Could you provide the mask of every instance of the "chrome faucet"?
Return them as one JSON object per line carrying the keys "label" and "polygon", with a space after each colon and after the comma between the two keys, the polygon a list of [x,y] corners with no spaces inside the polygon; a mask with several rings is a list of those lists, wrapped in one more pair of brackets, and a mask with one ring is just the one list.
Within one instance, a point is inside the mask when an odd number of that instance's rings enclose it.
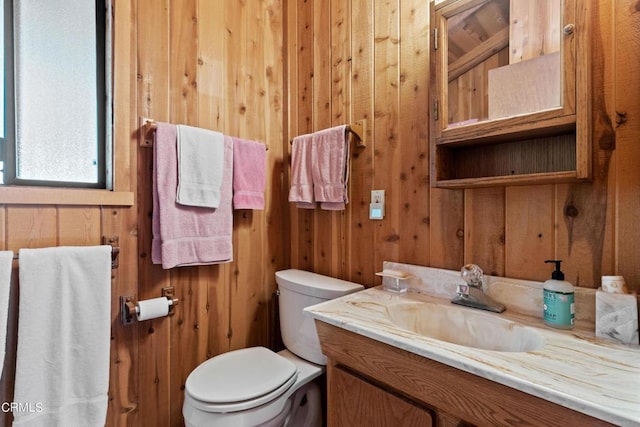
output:
{"label": "chrome faucet", "polygon": [[457,304],[474,308],[500,313],[505,310],[505,306],[489,297],[483,290],[483,284],[484,278],[482,269],[478,266],[474,264],[467,264],[461,268],[461,276],[468,283],[464,285],[459,284],[456,291],[457,295],[451,302]]}

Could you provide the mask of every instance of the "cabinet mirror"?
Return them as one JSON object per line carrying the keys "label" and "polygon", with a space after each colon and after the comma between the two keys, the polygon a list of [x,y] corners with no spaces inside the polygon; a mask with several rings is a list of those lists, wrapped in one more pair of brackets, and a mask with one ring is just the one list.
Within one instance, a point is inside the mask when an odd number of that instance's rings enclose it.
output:
{"label": "cabinet mirror", "polygon": [[447,127],[557,108],[562,106],[561,87],[561,2],[556,0],[492,0],[477,4],[445,18],[447,59],[446,64],[447,82]]}
{"label": "cabinet mirror", "polygon": [[[432,2],[432,86],[433,102],[431,114],[432,133],[432,183],[437,186],[501,185],[507,183],[553,182],[588,179],[590,174],[588,77],[588,3],[571,0],[441,0]],[[507,163],[519,157],[519,163]]]}

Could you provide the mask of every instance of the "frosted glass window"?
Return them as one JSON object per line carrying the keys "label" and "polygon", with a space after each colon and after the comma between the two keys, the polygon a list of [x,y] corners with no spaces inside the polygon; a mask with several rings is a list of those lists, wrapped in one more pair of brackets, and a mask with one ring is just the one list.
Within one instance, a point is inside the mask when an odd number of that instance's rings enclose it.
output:
{"label": "frosted glass window", "polygon": [[99,177],[98,131],[97,69],[96,6],[95,1],[79,0],[20,0],[14,2],[14,33],[16,164],[16,178],[30,180],[97,183],[103,179]]}

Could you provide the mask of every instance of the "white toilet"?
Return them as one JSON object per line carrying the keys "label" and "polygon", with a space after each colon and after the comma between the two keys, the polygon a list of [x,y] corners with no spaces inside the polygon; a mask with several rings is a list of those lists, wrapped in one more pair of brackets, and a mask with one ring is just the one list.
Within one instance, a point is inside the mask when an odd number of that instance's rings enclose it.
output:
{"label": "white toilet", "polygon": [[280,327],[283,341],[287,349],[276,353],[264,347],[246,348],[222,354],[205,361],[192,371],[186,380],[183,410],[184,421],[187,427],[215,426],[314,427],[322,425],[321,390],[313,380],[323,373],[327,358],[322,354],[313,319],[302,312],[305,307],[361,290],[361,285],[301,270],[290,269],[276,272],[279,296]]}

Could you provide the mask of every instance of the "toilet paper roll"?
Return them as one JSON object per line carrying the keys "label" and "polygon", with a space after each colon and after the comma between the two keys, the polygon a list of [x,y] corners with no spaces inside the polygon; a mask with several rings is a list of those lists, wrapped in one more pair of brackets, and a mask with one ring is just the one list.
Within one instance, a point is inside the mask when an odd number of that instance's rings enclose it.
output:
{"label": "toilet paper roll", "polygon": [[137,314],[138,321],[150,320],[155,318],[167,316],[169,311],[169,307],[171,303],[171,301],[165,297],[160,297],[141,301],[138,302],[138,316]]}

